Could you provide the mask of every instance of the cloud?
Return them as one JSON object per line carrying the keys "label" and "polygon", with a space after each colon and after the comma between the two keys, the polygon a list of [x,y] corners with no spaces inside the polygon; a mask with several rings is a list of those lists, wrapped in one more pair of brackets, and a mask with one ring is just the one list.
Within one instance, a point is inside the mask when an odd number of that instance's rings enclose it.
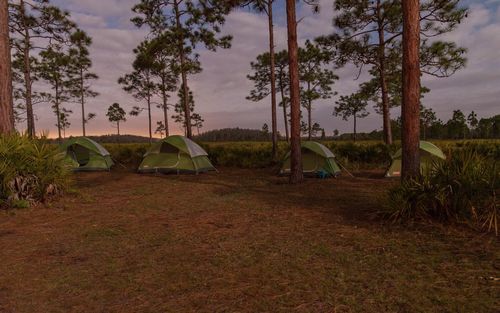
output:
{"label": "cloud", "polygon": [[500,61],[498,57],[500,49],[500,19],[494,11],[482,5],[471,5],[469,18],[452,33],[444,35],[442,39],[455,41],[459,45],[468,48],[468,63],[466,68],[458,72],[450,78],[440,79],[425,76],[422,83],[431,88],[431,92],[424,100],[425,104],[434,108],[442,119],[450,119],[452,110],[460,109],[464,111],[469,111],[473,110],[481,116],[489,116],[499,113],[500,101]]}
{"label": "cloud", "polygon": [[[250,72],[250,63],[259,54],[268,50],[267,16],[253,13],[248,10],[241,9],[229,14],[223,32],[234,36],[232,48],[227,50],[219,49],[216,53],[199,49],[203,70],[201,74],[189,77],[189,84],[195,95],[196,109],[201,112],[206,122],[204,130],[225,127],[239,127],[259,128],[270,120],[270,104],[269,98],[257,103],[245,99],[253,85],[245,76]],[[441,39],[454,41],[468,49],[468,66],[450,78],[444,79],[425,77],[422,82],[433,90],[425,98],[425,105],[433,107],[441,119],[449,119],[452,109],[475,110],[481,117],[499,113],[500,86],[500,35],[500,9],[496,0],[481,4],[472,3],[469,18],[452,33],[444,35]],[[94,84],[94,89],[100,93],[99,97],[89,100],[87,111],[97,113],[98,117],[88,125],[90,134],[110,133],[115,131],[106,119],[105,112],[111,103],[118,102],[128,111],[136,102],[131,96],[125,93],[117,83],[118,78],[131,70],[132,50],[146,35],[147,31],[135,28],[129,21],[133,14],[130,9],[137,0],[54,0],[53,2],[70,11],[73,17],[93,38],[92,54],[95,72],[101,77]],[[301,20],[298,27],[300,41],[333,32],[332,22],[333,10],[331,0],[322,0],[320,14],[312,14],[310,7],[300,5],[298,15]],[[351,123],[332,116],[335,98],[316,102],[313,117],[330,133],[335,129],[342,131],[351,131]],[[340,78],[333,88],[340,94],[350,94],[366,76],[355,82],[357,71],[352,65],[336,71]],[[287,37],[283,2],[279,1],[275,6],[275,37],[277,50],[285,49]],[[147,134],[147,116],[136,117],[130,117],[123,125],[123,133]],[[38,130],[49,129],[55,134],[55,118],[49,107],[39,107],[36,112],[39,117]],[[381,117],[373,112],[370,116],[360,122],[360,130],[365,131],[381,128]],[[71,118],[72,126],[68,133],[80,135],[79,108],[77,104],[66,104],[76,112]],[[162,118],[161,110],[153,108],[153,123]],[[282,111],[278,111],[279,125],[283,132]],[[174,132],[181,133],[179,126],[174,126]],[[173,95],[171,102],[177,101],[177,96]],[[393,115],[398,115],[398,109],[394,109]]]}

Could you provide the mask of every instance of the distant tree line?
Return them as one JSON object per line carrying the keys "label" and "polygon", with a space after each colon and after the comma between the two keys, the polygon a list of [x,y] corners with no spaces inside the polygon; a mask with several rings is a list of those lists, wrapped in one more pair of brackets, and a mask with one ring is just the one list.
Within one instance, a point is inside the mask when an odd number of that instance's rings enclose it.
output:
{"label": "distant tree line", "polygon": [[271,136],[266,123],[262,130],[254,129],[234,128],[230,128],[218,129],[205,132],[199,135],[194,137],[197,141],[207,142],[222,141],[269,141]]}
{"label": "distant tree line", "polygon": [[[474,111],[470,112],[467,116],[460,110],[454,110],[451,118],[447,122],[437,118],[434,111],[428,108],[422,107],[420,115],[420,131],[422,140],[431,139],[500,139],[500,115],[482,118],[479,119]],[[375,130],[368,133],[360,133],[356,134],[357,138],[361,140],[379,140],[383,138],[383,132]],[[397,140],[401,139],[401,128],[402,122],[400,118],[391,121],[392,136]],[[333,138],[343,140],[353,140],[354,133],[344,133],[342,134],[334,135]]]}
{"label": "distant tree line", "polygon": [[[421,140],[440,139],[500,139],[500,115],[496,115],[488,118],[482,118],[478,119],[474,111],[470,112],[467,116],[460,110],[454,110],[451,118],[445,122],[436,118],[435,112],[422,106],[421,111]],[[256,129],[230,128],[218,129],[205,132],[194,138],[199,141],[269,141],[271,137],[268,125],[265,123],[261,130]],[[314,132],[312,138],[319,140],[353,140],[355,133],[348,132],[340,134],[336,129],[331,132],[327,133],[320,127],[318,131]],[[364,132],[356,134],[357,140],[383,140],[384,135],[382,130],[374,130],[368,133]],[[401,140],[401,118],[391,120],[392,137],[397,140]],[[307,128],[303,133],[304,139],[309,137]],[[287,139],[278,132],[278,139],[283,140]]]}

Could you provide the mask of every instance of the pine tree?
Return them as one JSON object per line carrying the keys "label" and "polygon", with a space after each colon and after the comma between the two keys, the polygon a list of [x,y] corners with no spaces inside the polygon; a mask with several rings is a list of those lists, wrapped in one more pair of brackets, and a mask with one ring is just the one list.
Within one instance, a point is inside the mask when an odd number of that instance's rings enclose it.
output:
{"label": "pine tree", "polygon": [[118,103],[113,103],[108,109],[106,116],[107,116],[109,121],[113,123],[116,123],[117,133],[119,137],[120,134],[120,122],[125,122],[126,120],[126,113],[123,108],[122,109]]}
{"label": "pine tree", "polygon": [[55,6],[51,5],[48,0],[41,0],[31,1],[19,0],[18,4],[13,1],[9,3],[9,25],[12,36],[12,43],[14,50],[14,55],[22,61],[16,69],[22,71],[22,83],[24,91],[17,94],[24,95],[25,107],[27,118],[27,132],[29,136],[35,136],[35,120],[33,110],[33,94],[32,87],[34,74],[32,73],[36,52],[43,50],[54,44],[62,44],[68,42],[70,32],[76,25],[69,20],[69,13],[61,10]]}
{"label": "pine tree", "polygon": [[330,59],[328,54],[323,51],[317,46],[307,40],[304,48],[299,48],[299,67],[301,86],[301,105],[306,109],[307,115],[307,128],[308,140],[311,140],[313,133],[312,108],[313,102],[319,99],[328,99],[337,93],[332,91],[332,86],[337,79],[338,81],[338,76],[333,73],[333,71],[325,67],[329,62]]}
{"label": "pine tree", "polygon": [[13,95],[12,88],[12,78],[10,65],[11,63],[11,57],[9,39],[9,32],[8,23],[9,19],[8,12],[8,4],[7,0],[0,0],[0,134],[9,133],[14,130]]}
{"label": "pine tree", "polygon": [[[176,114],[172,116],[175,122],[180,124],[184,130],[184,133],[187,137],[187,122],[185,118],[186,115],[184,111],[183,99],[185,99],[184,94],[183,95],[185,88],[180,87],[177,95],[179,100],[175,105],[174,110]],[[192,92],[188,87],[188,91],[189,115],[189,121],[191,127],[197,127],[197,129],[201,128],[204,121],[199,114],[194,112],[195,106],[194,97]]]}
{"label": "pine tree", "polygon": [[191,116],[191,118],[192,126],[196,128],[197,130],[197,134],[199,137],[200,133],[200,130],[203,126],[204,120],[200,114],[198,113],[193,113]]}
{"label": "pine tree", "polygon": [[63,134],[63,138],[66,138],[66,131],[71,125],[71,123],[68,118],[73,112],[70,110],[65,108],[61,108],[60,113],[59,120],[59,124],[54,125],[61,128]]}
{"label": "pine tree", "polygon": [[[401,70],[397,71],[394,66],[399,67],[402,59],[402,40],[403,28],[401,0],[336,0],[334,6],[334,11],[340,13],[335,16],[333,21],[336,28],[340,29],[340,33],[318,38],[317,41],[327,50],[335,49],[335,53],[332,57],[340,64],[351,62],[360,69],[358,77],[365,65],[371,67],[370,72],[376,79],[377,88],[380,92],[380,101],[383,118],[384,140],[387,144],[392,143],[390,116],[391,103],[396,106],[401,104],[390,100],[390,84],[394,80],[393,75],[400,76]],[[421,13],[418,21],[422,24],[421,33],[424,38],[421,42],[420,49],[422,72],[439,77],[447,77],[465,65],[465,49],[458,47],[453,43],[430,40],[432,38],[455,29],[467,13],[467,10],[458,6],[459,0],[446,1],[438,0],[426,0],[420,6]]]}
{"label": "pine tree", "polygon": [[465,114],[460,110],[454,110],[452,116],[452,117],[447,123],[448,132],[448,136],[449,138],[458,139],[465,139],[468,129]]}
{"label": "pine tree", "polygon": [[154,95],[157,91],[158,85],[153,81],[154,61],[151,54],[148,53],[148,41],[145,41],[138,46],[134,51],[136,57],[133,63],[133,71],[125,76],[119,78],[118,83],[123,85],[123,89],[129,93],[138,101],[146,101],[146,107],[134,106],[129,115],[138,116],[142,111],[146,110],[148,113],[148,124],[150,145],[152,142],[152,113],[151,109],[152,99]]}
{"label": "pine tree", "polygon": [[63,128],[63,124],[61,120],[62,114],[65,112],[69,114],[70,112],[63,107],[63,104],[71,99],[75,81],[72,79],[73,71],[73,60],[60,44],[53,44],[47,49],[40,52],[40,62],[35,71],[40,74],[38,75],[51,87],[52,93],[44,93],[43,96],[48,99],[52,105],[52,108],[57,119],[58,138],[60,142],[62,139],[62,131],[68,127]]}
{"label": "pine tree", "polygon": [[213,0],[209,1],[179,0],[141,0],[139,4],[135,5],[132,10],[138,15],[131,20],[137,27],[148,26],[153,34],[170,33],[173,39],[170,43],[173,47],[179,64],[178,68],[181,78],[184,98],[182,102],[184,109],[186,124],[186,134],[190,139],[192,135],[189,110],[188,87],[187,75],[200,72],[198,58],[193,49],[200,43],[208,50],[215,51],[218,47],[230,48],[231,36],[216,37],[225,21],[225,16],[238,1]]}
{"label": "pine tree", "polygon": [[[257,56],[255,61],[251,62],[252,74],[247,75],[247,78],[254,82],[254,88],[250,91],[250,95],[246,97],[246,99],[257,102],[262,100],[271,94],[270,54],[266,52]],[[281,99],[279,106],[283,108],[283,117],[285,129],[285,137],[288,142],[289,138],[288,115],[287,111],[289,99],[288,96],[289,87],[288,66],[288,52],[284,50],[275,54],[275,74],[277,86],[276,91],[280,93]]]}
{"label": "pine tree", "polygon": [[275,51],[274,53],[275,45],[274,41],[273,8],[274,0],[250,0],[247,2],[255,11],[267,14],[268,20],[269,44],[269,62],[268,66],[269,68],[268,72],[269,72],[271,103],[271,126],[272,132],[271,136],[272,140],[272,156],[275,161],[277,158],[277,143],[278,139],[277,120],[276,82],[275,63]]}
{"label": "pine tree", "polygon": [[474,138],[479,121],[478,120],[477,115],[474,111],[470,111],[472,112],[468,115],[467,120],[468,123],[470,128],[471,138]]}
{"label": "pine tree", "polygon": [[348,96],[340,96],[340,100],[336,101],[336,106],[334,110],[333,115],[342,117],[342,119],[347,121],[351,116],[353,119],[353,140],[356,141],[357,129],[357,118],[363,118],[369,115],[369,112],[366,111],[366,106],[369,104],[363,94],[358,93],[354,93]]}
{"label": "pine tree", "polygon": [[287,27],[288,43],[288,51],[290,86],[291,130],[291,152],[290,156],[291,164],[290,183],[295,184],[299,183],[303,181],[302,161],[301,149],[300,126],[300,93],[299,70],[298,45],[297,36],[297,26],[295,0],[286,0]]}
{"label": "pine tree", "polygon": [[90,54],[88,49],[92,43],[92,39],[82,30],[76,30],[71,36],[70,38],[72,46],[69,51],[70,56],[72,59],[72,64],[74,68],[74,73],[73,78],[75,81],[74,85],[73,96],[79,100],[81,107],[82,131],[83,136],[86,136],[86,125],[88,121],[95,117],[95,113],[90,113],[86,115],[85,108],[86,99],[90,97],[94,97],[98,96],[98,93],[92,90],[90,82],[99,78],[95,73],[90,72],[90,68],[92,67],[92,62],[90,58]]}
{"label": "pine tree", "polygon": [[157,121],[157,127],[155,131],[155,133],[159,133],[162,138],[164,137],[164,134],[166,134],[166,128],[164,123],[162,122],[164,121]]}
{"label": "pine tree", "polygon": [[287,109],[289,106],[289,84],[288,61],[288,53],[285,49],[275,55],[276,76],[277,80],[277,86],[281,96],[281,100],[279,105],[283,110],[283,118],[285,130],[285,136],[287,143],[289,140],[289,130],[288,115]]}
{"label": "pine tree", "polygon": [[147,46],[147,53],[152,57],[153,65],[152,75],[157,78],[157,92],[161,98],[162,102],[157,107],[162,109],[164,119],[162,123],[164,130],[165,136],[169,137],[169,131],[168,112],[169,106],[174,106],[168,103],[169,93],[177,90],[178,78],[177,61],[175,57],[175,51],[170,43],[172,37],[167,34],[163,34],[157,37],[156,37],[149,42]]}
{"label": "pine tree", "polygon": [[422,136],[423,140],[426,140],[428,134],[428,130],[430,126],[434,124],[437,120],[437,118],[435,112],[431,109],[433,108],[427,108],[422,105],[420,107],[420,121],[422,133]]}
{"label": "pine tree", "polygon": [[420,119],[419,115],[420,109],[420,78],[421,74],[420,69],[420,17],[420,6],[419,0],[404,0],[402,5],[403,19],[403,62],[402,66],[403,80],[403,94],[401,115],[402,121],[402,158],[401,175],[403,180],[414,178],[420,175],[420,151],[419,147],[420,139]]}

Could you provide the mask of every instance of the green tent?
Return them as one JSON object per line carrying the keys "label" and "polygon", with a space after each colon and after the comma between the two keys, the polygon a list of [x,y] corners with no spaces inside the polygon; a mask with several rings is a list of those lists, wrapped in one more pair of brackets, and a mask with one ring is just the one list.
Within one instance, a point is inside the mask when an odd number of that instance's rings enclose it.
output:
{"label": "green tent", "polygon": [[[438,147],[431,143],[426,141],[420,141],[420,154],[421,172],[424,172],[429,169],[433,162],[439,160],[446,160],[446,157],[442,151]],[[399,177],[401,174],[401,165],[402,151],[400,148],[392,157],[392,162],[389,168],[386,173],[386,177]]]}
{"label": "green tent", "polygon": [[[311,141],[302,141],[301,146],[302,156],[303,174],[310,176],[316,176],[324,174],[327,176],[338,176],[341,171],[335,160],[334,154],[325,146],[317,142]],[[291,163],[290,160],[290,151],[285,157],[280,173],[282,175],[289,175]]]}
{"label": "green tent", "polygon": [[150,149],[146,153],[143,160],[138,169],[139,173],[150,173],[154,172],[169,173],[198,173],[216,170],[208,158],[207,152],[192,140],[182,136],[174,135],[164,139],[152,145]]}
{"label": "green tent", "polygon": [[62,144],[61,148],[66,155],[66,159],[72,166],[74,171],[92,171],[109,170],[113,163],[109,152],[98,143],[86,137],[75,137],[69,139]]}

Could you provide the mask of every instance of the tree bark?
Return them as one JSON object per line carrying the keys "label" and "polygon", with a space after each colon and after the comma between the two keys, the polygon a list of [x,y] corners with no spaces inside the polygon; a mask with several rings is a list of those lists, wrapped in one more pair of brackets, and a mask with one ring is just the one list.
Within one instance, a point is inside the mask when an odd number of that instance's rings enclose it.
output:
{"label": "tree bark", "polygon": [[357,121],[356,112],[353,117],[354,119],[354,132],[353,136],[354,142],[356,142],[357,132]]}
{"label": "tree bark", "polygon": [[420,173],[419,147],[420,121],[420,69],[419,58],[420,36],[420,23],[419,0],[406,0],[402,2],[403,16],[403,89],[402,116],[402,180],[417,177]]}
{"label": "tree bark", "polygon": [[151,103],[150,96],[148,96],[147,104],[148,106],[148,117],[149,135],[149,142],[151,145],[152,141],[152,124],[151,107]]}
{"label": "tree bark", "polygon": [[283,89],[283,86],[280,86],[281,90],[281,96],[283,107],[284,121],[285,131],[286,141],[289,142],[289,136],[288,119],[286,107],[285,97]]}
{"label": "tree bark", "polygon": [[117,132],[119,137],[120,135],[120,124],[119,123],[121,122],[117,121]]}
{"label": "tree bark", "polygon": [[[181,67],[181,73],[183,93],[184,93],[183,98],[184,111],[186,127],[186,138],[192,138],[191,121],[189,102],[189,98],[187,80],[186,60],[184,50],[184,42],[183,38],[179,37],[178,42],[179,55]],[[179,6],[179,0],[174,1],[174,6],[176,21],[176,25],[179,31],[181,30],[181,24]]]}
{"label": "tree bark", "polygon": [[271,101],[272,123],[272,156],[273,160],[277,160],[277,148],[278,134],[277,127],[276,88],[275,63],[274,43],[273,22],[273,0],[268,0],[268,15],[269,37],[270,59],[270,69],[271,91]]}
{"label": "tree bark", "polygon": [[286,0],[287,25],[288,35],[289,74],[290,76],[290,96],[291,118],[291,157],[290,155],[291,164],[290,183],[293,184],[299,183],[303,181],[302,161],[301,151],[300,124],[300,100],[298,58],[297,26],[296,15],[295,0]]}
{"label": "tree bark", "polygon": [[167,99],[168,97],[165,88],[166,88],[166,84],[164,76],[162,79],[162,91],[163,109],[164,117],[165,133],[165,137],[169,137],[169,133],[168,114],[168,106]]}
{"label": "tree bark", "polygon": [[82,120],[82,131],[84,138],[86,135],[86,127],[85,108],[84,89],[84,82],[83,73],[83,69],[80,69],[80,90],[81,96],[80,100],[81,102]]}
{"label": "tree bark", "polygon": [[[308,119],[308,140],[310,141],[312,138],[312,103],[311,99],[308,99],[308,105],[307,109]],[[310,82],[307,83],[308,92],[309,96],[311,94],[310,87]]]}
{"label": "tree bark", "polygon": [[8,0],[0,0],[0,134],[9,133],[14,131],[14,123],[12,89],[11,58],[10,51],[8,16]]}
{"label": "tree bark", "polygon": [[[152,123],[151,106],[151,96],[150,91],[148,91],[147,98],[148,116],[149,135],[149,140],[150,146],[152,143]],[[149,84],[149,78],[148,80],[148,86]]]}
{"label": "tree bark", "polygon": [[59,83],[57,80],[55,83],[55,106],[57,118],[58,138],[59,143],[61,143],[62,142],[61,127],[60,105],[59,100],[59,91],[60,93],[59,87]]}
{"label": "tree bark", "polygon": [[36,133],[34,121],[34,116],[32,100],[32,90],[31,69],[30,54],[31,46],[29,30],[26,24],[26,17],[24,0],[20,0],[20,12],[23,25],[24,32],[23,37],[24,42],[23,51],[24,73],[25,93],[25,100],[27,119],[27,133],[30,138],[34,137]]}
{"label": "tree bark", "polygon": [[383,24],[383,20],[381,14],[381,4],[380,0],[377,0],[377,7],[378,29],[379,44],[378,55],[378,66],[380,79],[382,99],[383,124],[383,128],[384,142],[389,145],[393,143],[390,116],[389,98],[388,91],[386,74],[385,65],[385,38]]}

